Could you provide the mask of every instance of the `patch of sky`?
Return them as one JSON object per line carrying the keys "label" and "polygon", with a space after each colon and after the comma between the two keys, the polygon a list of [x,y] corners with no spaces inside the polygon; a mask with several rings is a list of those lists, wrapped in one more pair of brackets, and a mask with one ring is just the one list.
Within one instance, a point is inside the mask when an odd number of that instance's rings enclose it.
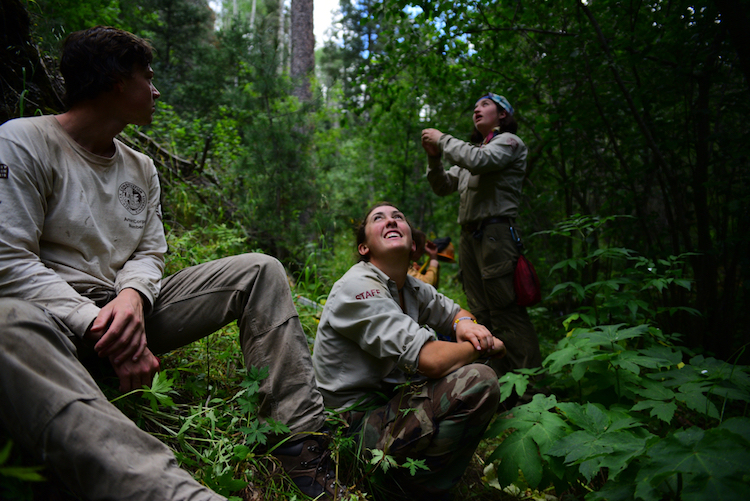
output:
{"label": "patch of sky", "polygon": [[[449,25],[447,21],[449,15],[453,17],[454,13],[442,12],[438,16],[431,19],[429,23],[437,32],[443,35],[447,35],[457,41],[468,44],[468,55],[471,56],[476,52],[473,45],[470,41],[468,35],[464,33],[458,33],[458,27],[454,25]],[[419,6],[406,5],[403,10],[413,22],[419,15],[424,14],[424,10]],[[464,13],[458,15],[458,19],[464,19]],[[415,24],[415,27],[420,27]],[[402,39],[398,41],[404,41]]]}

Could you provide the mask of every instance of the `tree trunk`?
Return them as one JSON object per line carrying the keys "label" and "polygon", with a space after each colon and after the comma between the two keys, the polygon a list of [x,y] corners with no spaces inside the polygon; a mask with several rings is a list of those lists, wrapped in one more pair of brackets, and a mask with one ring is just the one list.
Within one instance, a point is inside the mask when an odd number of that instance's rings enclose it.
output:
{"label": "tree trunk", "polygon": [[0,123],[19,116],[29,116],[38,111],[46,114],[64,111],[64,105],[62,101],[63,89],[62,80],[46,67],[52,63],[42,59],[36,46],[31,38],[29,16],[23,4],[18,0],[0,0]]}
{"label": "tree trunk", "polygon": [[313,25],[313,0],[292,0],[291,7],[291,77],[296,84],[294,94],[301,101],[306,102],[311,99],[310,78],[314,69],[314,51],[315,45]]}

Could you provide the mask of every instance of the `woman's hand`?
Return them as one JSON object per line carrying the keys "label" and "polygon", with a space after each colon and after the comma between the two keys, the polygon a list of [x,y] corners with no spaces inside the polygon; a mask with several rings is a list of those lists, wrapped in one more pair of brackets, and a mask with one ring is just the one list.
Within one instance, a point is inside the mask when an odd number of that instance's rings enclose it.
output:
{"label": "woman's hand", "polygon": [[492,349],[495,338],[489,330],[484,326],[468,320],[461,320],[456,325],[456,341],[459,342],[468,341],[479,351],[487,351]]}
{"label": "woman's hand", "polygon": [[429,156],[439,156],[440,154],[439,141],[443,134],[442,132],[436,129],[431,128],[429,129],[423,129],[421,137],[421,142],[424,149]]}

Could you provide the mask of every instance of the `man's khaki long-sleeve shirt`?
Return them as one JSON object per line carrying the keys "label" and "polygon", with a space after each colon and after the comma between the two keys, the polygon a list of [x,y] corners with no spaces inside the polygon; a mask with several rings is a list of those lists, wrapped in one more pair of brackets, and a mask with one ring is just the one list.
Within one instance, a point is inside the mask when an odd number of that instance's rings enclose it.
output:
{"label": "man's khaki long-sleeve shirt", "polygon": [[78,336],[82,336],[100,310],[85,294],[96,295],[99,290],[119,292],[124,288],[134,288],[147,299],[146,310],[153,304],[159,292],[167,247],[160,212],[160,190],[157,172],[152,160],[115,140],[116,152],[112,158],[101,157],[88,152],[69,137],[53,115],[8,121],[0,127],[0,263],[0,297],[15,297],[33,302],[51,312]]}

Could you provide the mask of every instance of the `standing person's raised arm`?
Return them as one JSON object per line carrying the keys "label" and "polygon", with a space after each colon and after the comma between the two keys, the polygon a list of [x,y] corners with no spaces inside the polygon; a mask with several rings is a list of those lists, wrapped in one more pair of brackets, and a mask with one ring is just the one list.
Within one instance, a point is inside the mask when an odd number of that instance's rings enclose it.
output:
{"label": "standing person's raised arm", "polygon": [[423,129],[421,138],[422,145],[428,156],[428,164],[427,179],[434,193],[440,196],[445,196],[457,191],[458,187],[459,172],[459,168],[455,166],[448,170],[444,170],[441,160],[440,138],[445,134],[436,129]]}
{"label": "standing person's raised arm", "polygon": [[526,162],[527,147],[519,137],[510,133],[504,133],[495,135],[481,148],[446,134],[440,138],[439,143],[444,161],[449,165],[457,165],[475,175],[491,172],[498,172],[515,166],[519,167]]}

